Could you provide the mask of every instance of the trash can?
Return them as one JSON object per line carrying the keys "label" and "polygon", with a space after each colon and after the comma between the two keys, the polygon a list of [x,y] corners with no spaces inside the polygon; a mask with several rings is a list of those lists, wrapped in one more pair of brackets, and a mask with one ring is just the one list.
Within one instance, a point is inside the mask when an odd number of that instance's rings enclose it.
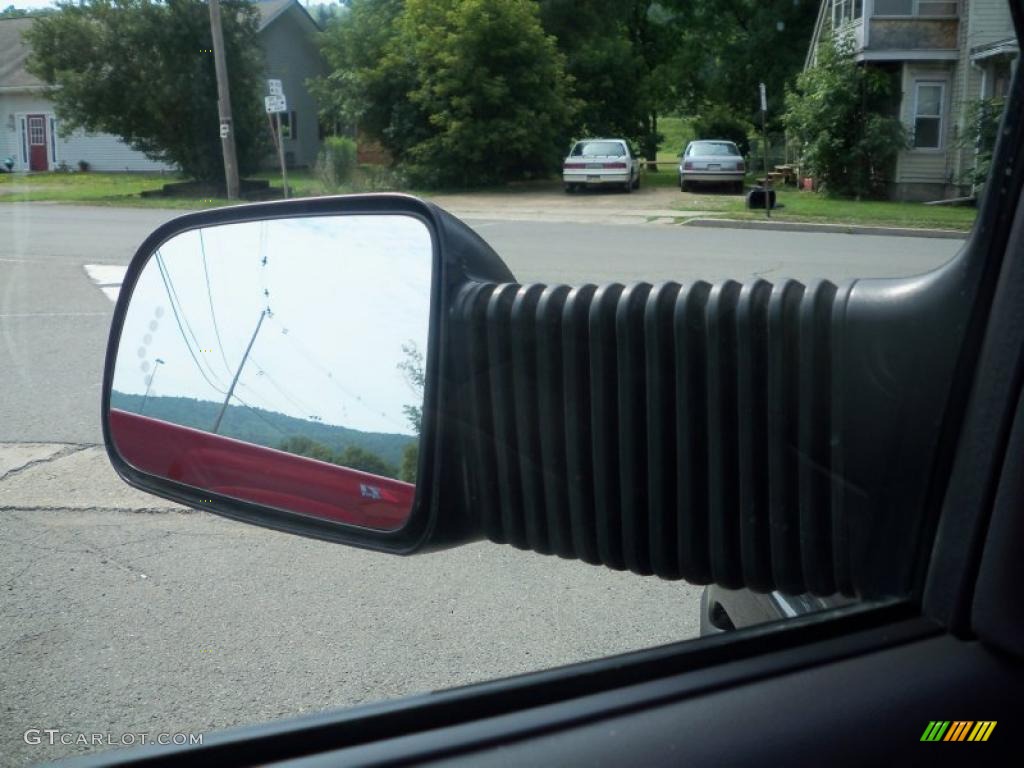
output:
{"label": "trash can", "polygon": [[747,195],[747,207],[750,209],[764,209],[766,206],[765,201],[768,200],[768,204],[773,210],[776,206],[776,193],[774,189],[767,190],[762,186],[758,186],[751,189]]}

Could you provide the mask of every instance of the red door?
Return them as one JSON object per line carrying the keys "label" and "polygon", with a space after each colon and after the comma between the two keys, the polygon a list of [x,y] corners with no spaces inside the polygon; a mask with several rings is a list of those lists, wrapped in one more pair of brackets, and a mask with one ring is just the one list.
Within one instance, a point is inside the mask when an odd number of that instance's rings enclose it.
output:
{"label": "red door", "polygon": [[28,115],[27,120],[29,143],[29,168],[33,171],[48,171],[46,124],[46,119],[44,115]]}

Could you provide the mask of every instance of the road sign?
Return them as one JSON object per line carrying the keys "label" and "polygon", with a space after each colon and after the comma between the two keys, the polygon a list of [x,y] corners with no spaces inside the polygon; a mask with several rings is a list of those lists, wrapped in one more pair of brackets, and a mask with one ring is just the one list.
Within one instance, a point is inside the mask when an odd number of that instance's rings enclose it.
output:
{"label": "road sign", "polygon": [[224,139],[228,137],[230,133],[230,124],[226,122],[222,122],[220,125],[220,138]]}
{"label": "road sign", "polygon": [[764,83],[759,83],[761,111],[766,113],[767,109],[766,87]]}
{"label": "road sign", "polygon": [[283,96],[282,80],[277,79],[268,79],[267,81],[268,93],[272,96]]}
{"label": "road sign", "polygon": [[282,95],[273,95],[265,97],[265,111],[269,114],[285,112],[287,111],[287,103],[285,97]]}

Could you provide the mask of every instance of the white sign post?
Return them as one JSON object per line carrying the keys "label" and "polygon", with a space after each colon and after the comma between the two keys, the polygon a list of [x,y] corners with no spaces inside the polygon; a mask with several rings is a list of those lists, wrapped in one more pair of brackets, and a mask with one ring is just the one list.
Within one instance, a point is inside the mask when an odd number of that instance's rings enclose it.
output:
{"label": "white sign post", "polygon": [[287,101],[282,89],[280,80],[267,80],[269,95],[265,97],[265,108],[278,152],[282,175],[283,193],[286,200],[289,196],[286,171],[286,166],[281,133],[281,120],[280,116],[282,112],[287,112]]}
{"label": "white sign post", "polygon": [[765,179],[763,189],[765,209],[767,218],[771,218],[771,188],[768,165],[768,137],[766,125],[767,104],[766,89],[765,83],[761,82],[759,85],[762,126],[764,166]]}

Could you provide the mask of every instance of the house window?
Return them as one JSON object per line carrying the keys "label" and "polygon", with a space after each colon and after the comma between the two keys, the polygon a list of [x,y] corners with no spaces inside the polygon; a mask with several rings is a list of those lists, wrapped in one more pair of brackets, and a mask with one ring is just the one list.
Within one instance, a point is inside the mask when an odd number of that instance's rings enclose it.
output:
{"label": "house window", "polygon": [[879,16],[908,16],[913,14],[914,10],[914,0],[875,0],[874,15]]}
{"label": "house window", "polygon": [[913,147],[919,149],[940,149],[942,145],[942,117],[945,87],[945,83],[923,82],[916,83],[915,96]]}
{"label": "house window", "polygon": [[281,137],[284,139],[289,139],[293,140],[297,138],[297,113],[293,110],[287,112],[281,113]]}
{"label": "house window", "polygon": [[922,16],[953,16],[957,15],[958,7],[958,3],[952,0],[916,0],[915,15]]}
{"label": "house window", "polygon": [[833,26],[838,27],[842,24],[849,21],[859,19],[863,16],[863,0],[833,0]]}

